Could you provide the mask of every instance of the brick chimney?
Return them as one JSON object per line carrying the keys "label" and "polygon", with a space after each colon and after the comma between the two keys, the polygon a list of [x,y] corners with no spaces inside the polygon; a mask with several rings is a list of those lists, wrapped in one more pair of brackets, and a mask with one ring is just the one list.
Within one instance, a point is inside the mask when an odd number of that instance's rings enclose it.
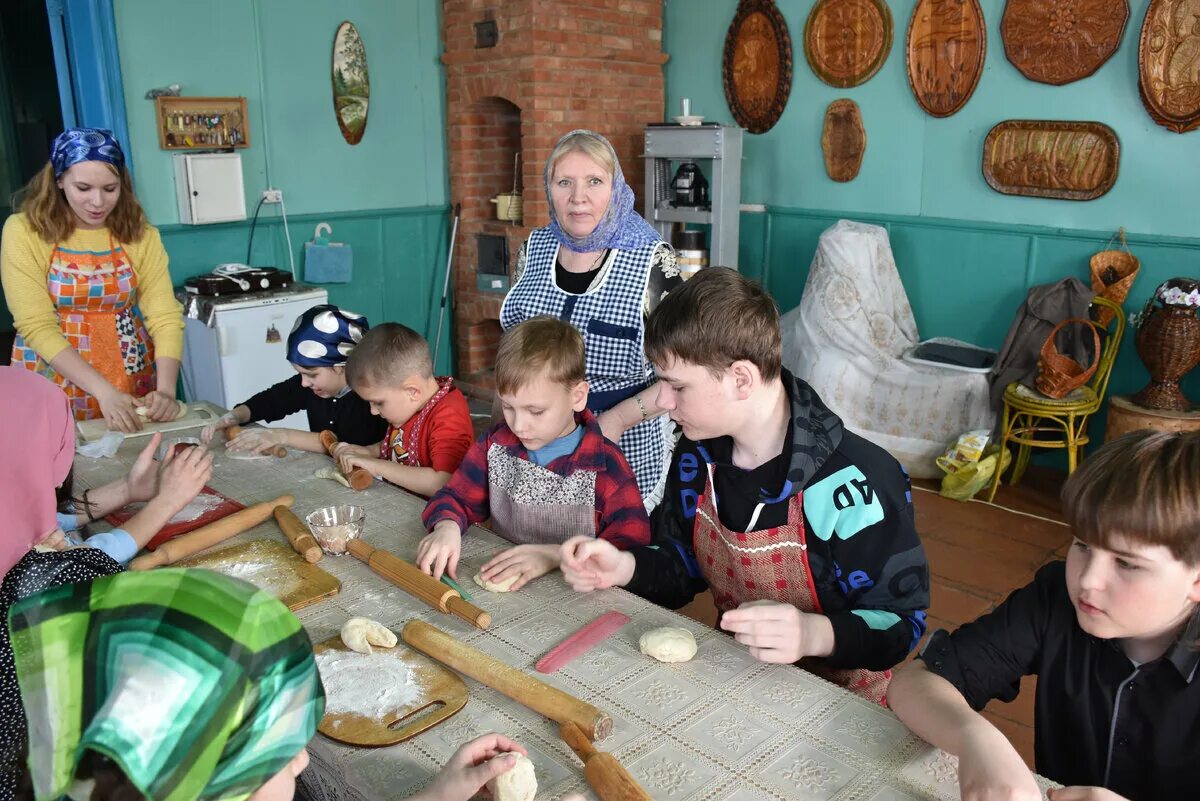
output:
{"label": "brick chimney", "polygon": [[[477,277],[482,235],[485,253],[496,254],[507,244],[509,280],[520,245],[533,229],[550,222],[541,172],[556,140],[571,129],[588,128],[604,134],[615,147],[627,180],[639,195],[643,180],[643,126],[663,120],[665,98],[662,66],[668,58],[662,51],[662,0],[443,0],[443,60],[446,71],[449,163],[451,204],[463,204],[453,263],[457,362],[454,372],[466,389],[488,396],[494,386],[492,367],[501,330],[498,321],[504,289],[489,289],[495,278]],[[513,222],[499,221],[492,197],[513,191],[514,160],[519,155],[518,192],[523,195],[523,219]]]}

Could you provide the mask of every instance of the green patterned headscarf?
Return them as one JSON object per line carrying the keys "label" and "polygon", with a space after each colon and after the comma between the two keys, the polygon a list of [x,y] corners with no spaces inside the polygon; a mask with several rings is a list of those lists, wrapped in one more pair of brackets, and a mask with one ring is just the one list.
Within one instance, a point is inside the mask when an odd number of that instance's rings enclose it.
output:
{"label": "green patterned headscarf", "polygon": [[236,801],[248,797],[295,757],[312,737],[325,709],[325,698],[309,640],[296,617],[275,597],[239,580],[201,569],[161,569],[147,572],[130,572],[44,591],[13,606],[9,620],[18,678],[29,727],[29,764],[37,800],[59,799],[69,792],[78,763],[87,749],[113,759],[150,801]]}

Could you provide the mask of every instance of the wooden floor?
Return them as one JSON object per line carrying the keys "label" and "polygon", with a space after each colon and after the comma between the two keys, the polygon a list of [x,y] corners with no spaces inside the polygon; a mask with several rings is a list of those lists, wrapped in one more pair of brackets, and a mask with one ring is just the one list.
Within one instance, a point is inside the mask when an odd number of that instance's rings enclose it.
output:
{"label": "wooden floor", "polygon": [[[980,502],[961,503],[937,496],[937,482],[914,481],[914,501],[918,530],[923,540],[932,572],[931,605],[928,612],[930,632],[941,627],[952,630],[992,609],[1012,591],[1028,583],[1038,568],[1049,561],[1064,558],[1071,539],[1070,530],[1062,523],[1058,500],[1062,474],[1031,467],[1021,485],[1015,488],[1003,484],[996,497],[996,506]],[[1033,762],[1033,709],[1035,678],[1025,679],[1018,699],[1009,704],[991,703],[984,713],[1013,743],[1031,766]],[[706,593],[680,612],[712,625],[716,619],[711,597]]]}

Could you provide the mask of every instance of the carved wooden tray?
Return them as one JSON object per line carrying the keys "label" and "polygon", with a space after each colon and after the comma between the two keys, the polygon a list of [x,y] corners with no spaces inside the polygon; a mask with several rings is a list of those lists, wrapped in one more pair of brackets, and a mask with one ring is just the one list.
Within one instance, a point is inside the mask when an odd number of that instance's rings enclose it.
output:
{"label": "carved wooden tray", "polygon": [[827,107],[821,141],[826,171],[831,179],[838,182],[848,182],[856,177],[860,169],[866,149],[866,136],[859,107],[853,100],[844,98],[834,101]]}
{"label": "carved wooden tray", "polygon": [[929,114],[936,117],[946,117],[960,110],[972,95],[982,74],[986,52],[986,29],[983,13],[978,0],[919,0],[913,12],[907,33],[906,54],[908,81],[919,105]]}
{"label": "carved wooden tray", "polygon": [[1115,183],[1118,173],[1120,145],[1115,132],[1103,123],[1029,120],[1007,120],[993,127],[986,137],[983,149],[983,173],[986,181],[996,191],[1007,194],[1075,200],[1091,200],[1106,194]]}
{"label": "carved wooden tray", "polygon": [[1007,59],[1029,80],[1056,85],[1062,85],[1091,75],[1113,55],[1119,47],[1130,13],[1128,0],[1007,0],[1001,24],[1001,35]]}
{"label": "carved wooden tray", "polygon": [[772,0],[741,0],[727,34],[723,54],[722,75],[727,102],[736,121],[751,133],[763,133],[772,128],[782,114],[790,93],[792,77],[792,46],[787,24]]}
{"label": "carved wooden tray", "polygon": [[1155,122],[1178,133],[1186,132],[1200,126],[1200,34],[1197,23],[1200,7],[1196,0],[1151,0],[1145,16],[1139,43],[1139,91],[1146,109]]}
{"label": "carved wooden tray", "polygon": [[825,83],[842,88],[860,85],[875,75],[886,60],[893,42],[893,19],[887,4],[881,0],[818,0],[807,18],[804,34],[804,48],[806,57],[814,73]]}

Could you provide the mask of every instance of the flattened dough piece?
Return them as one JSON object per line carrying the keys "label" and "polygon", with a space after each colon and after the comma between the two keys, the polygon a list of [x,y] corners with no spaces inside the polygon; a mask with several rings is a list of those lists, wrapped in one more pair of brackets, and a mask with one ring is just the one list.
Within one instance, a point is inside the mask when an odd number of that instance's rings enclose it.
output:
{"label": "flattened dough piece", "polygon": [[481,573],[477,572],[473,578],[475,583],[487,591],[492,592],[501,593],[510,592],[512,586],[518,578],[518,576],[513,576],[500,582],[494,582],[483,579]]}
{"label": "flattened dough piece", "polygon": [[683,662],[691,660],[697,651],[697,645],[691,631],[677,627],[662,627],[647,631],[640,637],[639,646],[641,652],[663,662]]}
{"label": "flattened dough piece", "polygon": [[[491,793],[494,801],[534,801],[537,791],[537,783],[534,765],[528,757],[520,754],[515,754],[515,765],[508,771],[488,781],[486,786]],[[499,754],[496,758],[503,758],[505,754]]]}
{"label": "flattened dough piece", "polygon": [[334,480],[348,488],[351,487],[350,483],[340,471],[333,467],[327,467],[316,470],[313,475],[316,478],[330,479]]}
{"label": "flattened dough piece", "polygon": [[376,621],[363,617],[353,617],[348,619],[341,629],[340,634],[343,643],[352,650],[361,653],[368,654],[372,653],[371,646],[390,648],[395,647],[398,641],[396,635],[389,629]]}

